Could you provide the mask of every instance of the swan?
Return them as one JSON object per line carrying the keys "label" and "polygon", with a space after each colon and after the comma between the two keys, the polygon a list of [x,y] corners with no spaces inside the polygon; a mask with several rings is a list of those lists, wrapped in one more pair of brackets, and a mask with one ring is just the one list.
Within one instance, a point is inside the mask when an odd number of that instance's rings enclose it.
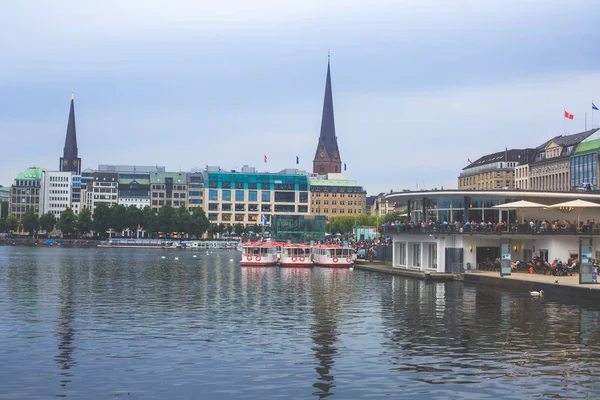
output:
{"label": "swan", "polygon": [[178,260],[179,260],[179,257],[176,257],[173,259]]}
{"label": "swan", "polygon": [[543,290],[538,291],[540,292],[537,291],[533,291],[529,292],[531,296],[543,296],[544,292]]}
{"label": "swan", "polygon": [[161,256],[161,259],[165,259],[166,257],[165,256]]}
{"label": "swan", "polygon": [[231,258],[228,260],[231,262],[235,261]]}
{"label": "swan", "polygon": [[193,254],[193,258],[196,258],[198,256],[194,255]]}

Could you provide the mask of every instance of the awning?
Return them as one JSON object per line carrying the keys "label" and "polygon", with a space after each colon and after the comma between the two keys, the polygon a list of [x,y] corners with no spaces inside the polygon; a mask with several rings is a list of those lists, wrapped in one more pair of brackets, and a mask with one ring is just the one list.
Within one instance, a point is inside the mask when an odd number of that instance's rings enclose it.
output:
{"label": "awning", "polygon": [[493,208],[506,209],[510,209],[531,208],[542,208],[547,207],[546,205],[533,202],[524,200],[514,202],[493,206]]}

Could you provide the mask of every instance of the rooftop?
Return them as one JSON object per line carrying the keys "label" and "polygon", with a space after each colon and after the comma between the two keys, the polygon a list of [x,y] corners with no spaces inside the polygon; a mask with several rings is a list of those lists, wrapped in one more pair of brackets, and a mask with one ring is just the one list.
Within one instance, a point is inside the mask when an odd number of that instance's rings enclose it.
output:
{"label": "rooftop", "polygon": [[15,179],[16,180],[41,180],[42,178],[43,171],[41,168],[35,167],[31,167],[26,170],[20,173]]}

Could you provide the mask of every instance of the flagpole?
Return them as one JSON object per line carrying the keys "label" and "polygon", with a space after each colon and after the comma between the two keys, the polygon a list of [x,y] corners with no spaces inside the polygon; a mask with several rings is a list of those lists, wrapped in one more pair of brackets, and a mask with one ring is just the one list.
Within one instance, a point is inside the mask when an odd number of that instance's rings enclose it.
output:
{"label": "flagpole", "polygon": [[585,131],[587,131],[587,111],[585,114]]}
{"label": "flagpole", "polygon": [[566,134],[566,109],[564,109],[563,114],[563,134]]}

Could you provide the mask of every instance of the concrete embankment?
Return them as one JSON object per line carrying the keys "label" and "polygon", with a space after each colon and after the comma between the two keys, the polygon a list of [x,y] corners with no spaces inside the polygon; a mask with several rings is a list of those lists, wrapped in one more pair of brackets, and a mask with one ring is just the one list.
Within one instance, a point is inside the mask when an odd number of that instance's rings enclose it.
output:
{"label": "concrete embankment", "polygon": [[361,260],[357,260],[354,265],[354,269],[366,270],[366,271],[386,273],[391,275],[404,276],[427,280],[436,281],[461,280],[462,276],[459,274],[454,274],[433,272],[429,272],[399,268],[394,268],[388,263],[378,261],[370,262]]}

